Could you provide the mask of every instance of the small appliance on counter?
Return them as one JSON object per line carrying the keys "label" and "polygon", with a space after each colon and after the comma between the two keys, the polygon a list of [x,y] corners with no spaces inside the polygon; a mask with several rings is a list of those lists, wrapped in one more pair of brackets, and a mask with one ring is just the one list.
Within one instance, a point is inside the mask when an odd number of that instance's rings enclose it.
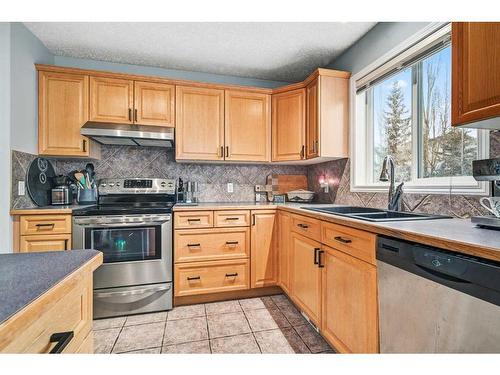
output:
{"label": "small appliance on counter", "polygon": [[73,195],[71,187],[71,181],[69,177],[63,175],[59,175],[52,178],[53,183],[54,187],[51,190],[51,205],[68,205],[72,204],[73,200]]}
{"label": "small appliance on counter", "polygon": [[500,158],[495,158],[493,159],[486,159],[473,161],[473,177],[478,181],[487,181],[491,183],[492,196],[481,198],[480,203],[485,209],[492,213],[491,215],[477,216],[471,218],[471,222],[477,225],[477,226],[486,228],[500,230]]}
{"label": "small appliance on counter", "polygon": [[31,162],[26,175],[26,185],[28,193],[33,202],[38,206],[47,206],[51,204],[51,197],[55,174],[54,168],[48,159],[37,157]]}

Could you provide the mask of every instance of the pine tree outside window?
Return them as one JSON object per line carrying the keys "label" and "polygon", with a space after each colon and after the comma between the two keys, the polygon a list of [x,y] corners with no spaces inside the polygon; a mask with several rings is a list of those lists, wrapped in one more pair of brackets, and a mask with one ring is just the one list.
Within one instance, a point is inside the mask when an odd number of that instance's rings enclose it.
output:
{"label": "pine tree outside window", "polygon": [[417,192],[471,194],[487,194],[487,184],[477,182],[472,177],[472,160],[488,157],[488,132],[474,129],[451,127],[451,44],[442,29],[439,38],[429,38],[433,43],[422,42],[411,53],[412,57],[402,61],[396,56],[393,62],[389,61],[379,76],[373,75],[369,82],[365,80],[360,90],[359,85],[354,101],[355,108],[352,155],[351,160],[351,191],[383,191],[387,184],[378,180],[384,157],[390,154],[396,161],[396,181],[405,181],[406,192]]}

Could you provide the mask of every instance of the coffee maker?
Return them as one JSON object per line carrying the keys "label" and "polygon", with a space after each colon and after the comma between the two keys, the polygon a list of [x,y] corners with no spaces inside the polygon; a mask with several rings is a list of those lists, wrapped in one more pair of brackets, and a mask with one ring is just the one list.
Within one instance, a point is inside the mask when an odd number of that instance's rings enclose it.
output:
{"label": "coffee maker", "polygon": [[72,204],[73,200],[73,195],[70,184],[71,184],[71,180],[66,176],[62,175],[57,176],[53,177],[53,184],[54,186],[51,190],[51,205],[68,205]]}
{"label": "coffee maker", "polygon": [[[473,177],[478,181],[488,181],[491,185],[491,192],[492,198],[496,198],[500,199],[500,158],[494,158],[492,159],[476,160],[472,162],[473,168]],[[492,214],[490,215],[471,217],[471,222],[480,227],[482,227],[500,230],[500,218]]]}

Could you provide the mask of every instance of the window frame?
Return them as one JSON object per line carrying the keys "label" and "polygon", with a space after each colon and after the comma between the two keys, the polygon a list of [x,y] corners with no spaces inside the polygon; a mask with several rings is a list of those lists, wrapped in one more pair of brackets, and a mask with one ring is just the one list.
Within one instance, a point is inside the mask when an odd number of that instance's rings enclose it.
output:
{"label": "window frame", "polygon": [[[350,189],[354,192],[387,192],[388,182],[372,182],[375,172],[372,167],[373,163],[373,124],[368,115],[371,103],[368,92],[373,90],[365,90],[365,95],[358,95],[357,90],[360,81],[373,74],[376,70],[388,65],[397,63],[398,59],[411,48],[427,38],[432,40],[433,34],[442,34],[452,29],[450,23],[432,23],[400,44],[365,68],[351,77],[350,82],[350,158],[351,162],[350,171]],[[420,145],[419,112],[412,110],[412,138],[417,134],[418,139],[412,142],[412,180],[405,183],[404,191],[408,193],[476,195],[488,195],[490,187],[489,183],[476,181],[472,176],[460,176],[419,178],[419,149]],[[478,129],[478,159],[484,159],[489,157],[489,131]],[[419,108],[418,97],[418,74],[422,69],[412,69],[412,108]],[[430,43],[419,47],[418,51],[423,52],[430,47]]]}

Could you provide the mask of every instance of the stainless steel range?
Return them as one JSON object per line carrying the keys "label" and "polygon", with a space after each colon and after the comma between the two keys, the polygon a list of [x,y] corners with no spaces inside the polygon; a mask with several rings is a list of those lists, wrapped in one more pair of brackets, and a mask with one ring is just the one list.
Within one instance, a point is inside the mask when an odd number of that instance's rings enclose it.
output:
{"label": "stainless steel range", "polygon": [[175,202],[175,181],[164,179],[131,179],[104,179],[99,182],[99,196],[98,205],[83,208],[73,211],[73,248],[94,249],[103,251],[104,263],[94,274],[94,317],[99,318],[167,310],[172,308],[173,301],[172,270],[172,207]]}

